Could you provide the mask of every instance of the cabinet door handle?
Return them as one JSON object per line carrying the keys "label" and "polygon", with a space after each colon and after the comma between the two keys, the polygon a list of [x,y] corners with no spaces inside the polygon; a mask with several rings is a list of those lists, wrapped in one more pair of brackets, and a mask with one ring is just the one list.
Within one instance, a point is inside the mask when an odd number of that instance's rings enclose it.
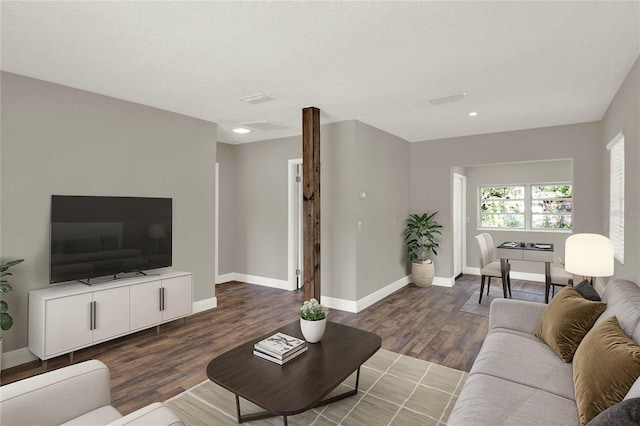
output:
{"label": "cabinet door handle", "polygon": [[159,289],[159,310],[162,311],[163,309],[163,289],[161,286]]}
{"label": "cabinet door handle", "polygon": [[97,329],[97,303],[95,300],[93,303],[94,307],[93,308],[93,328],[94,330]]}
{"label": "cabinet door handle", "polygon": [[90,330],[93,330],[94,328],[93,324],[94,316],[93,317],[94,306],[93,302],[90,302],[90,313],[89,311],[90,317]]}
{"label": "cabinet door handle", "polygon": [[161,310],[165,311],[165,289],[164,287],[160,288],[162,289],[162,308]]}

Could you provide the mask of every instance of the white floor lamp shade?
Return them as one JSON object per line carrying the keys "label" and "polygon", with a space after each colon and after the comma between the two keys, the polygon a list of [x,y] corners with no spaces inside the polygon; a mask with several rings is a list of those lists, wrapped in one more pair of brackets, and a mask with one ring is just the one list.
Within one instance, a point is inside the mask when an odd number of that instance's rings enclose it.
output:
{"label": "white floor lamp shade", "polygon": [[610,240],[605,236],[598,234],[583,233],[571,235],[565,242],[565,269],[569,272],[578,275],[593,277],[605,277],[614,275],[614,261],[613,246]]}

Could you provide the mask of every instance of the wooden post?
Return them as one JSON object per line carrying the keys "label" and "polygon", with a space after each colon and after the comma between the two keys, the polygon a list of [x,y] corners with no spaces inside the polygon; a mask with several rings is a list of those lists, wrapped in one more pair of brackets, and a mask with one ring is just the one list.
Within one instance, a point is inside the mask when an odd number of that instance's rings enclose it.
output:
{"label": "wooden post", "polygon": [[306,106],[303,110],[302,130],[303,140],[303,226],[304,283],[303,290],[305,301],[314,298],[320,301],[320,290],[321,286],[320,275],[320,251],[321,247],[320,240],[321,234],[320,219],[320,112],[318,108]]}

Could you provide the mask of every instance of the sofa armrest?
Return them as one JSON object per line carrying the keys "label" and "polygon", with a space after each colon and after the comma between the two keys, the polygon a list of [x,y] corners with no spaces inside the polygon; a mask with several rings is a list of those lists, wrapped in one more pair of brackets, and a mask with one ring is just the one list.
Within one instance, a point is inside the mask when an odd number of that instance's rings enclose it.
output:
{"label": "sofa armrest", "polygon": [[490,305],[489,328],[489,332],[496,328],[503,328],[533,334],[535,330],[540,317],[547,305],[542,303],[519,300],[507,299],[495,299]]}
{"label": "sofa armrest", "polygon": [[145,425],[164,426],[184,426],[184,422],[167,406],[164,403],[156,402],[140,409],[109,424],[109,426],[132,426],[137,425],[141,426]]}
{"label": "sofa armrest", "polygon": [[20,425],[24,424],[51,425],[59,425],[98,408],[111,404],[110,375],[108,367],[98,360],[90,360],[8,384],[0,388],[0,423],[4,425]]}

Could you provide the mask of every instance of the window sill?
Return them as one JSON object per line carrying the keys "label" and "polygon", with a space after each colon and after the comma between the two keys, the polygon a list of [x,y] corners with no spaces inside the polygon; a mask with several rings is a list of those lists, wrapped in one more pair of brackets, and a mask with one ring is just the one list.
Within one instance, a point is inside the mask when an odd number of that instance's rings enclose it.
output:
{"label": "window sill", "polygon": [[546,229],[542,230],[522,229],[516,228],[477,228],[478,231],[488,231],[509,232],[513,232],[536,233],[551,233],[570,234],[574,232],[571,230],[566,230],[562,229],[556,230],[550,230]]}

